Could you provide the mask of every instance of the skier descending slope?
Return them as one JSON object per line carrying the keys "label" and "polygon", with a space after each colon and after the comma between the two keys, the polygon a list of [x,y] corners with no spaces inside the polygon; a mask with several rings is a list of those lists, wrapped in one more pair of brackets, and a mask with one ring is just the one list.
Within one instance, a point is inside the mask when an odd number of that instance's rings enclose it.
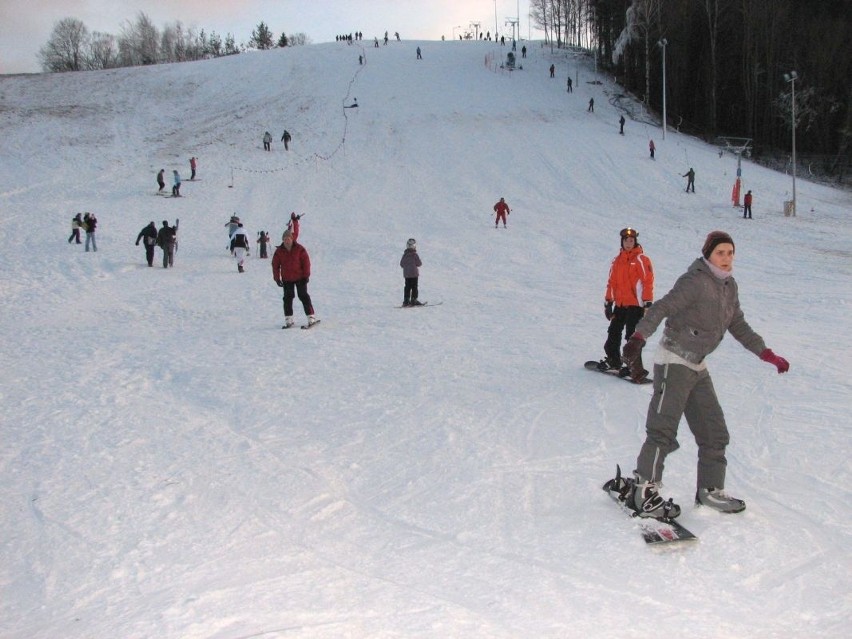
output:
{"label": "skier descending slope", "polygon": [[277,247],[272,260],[272,267],[273,277],[277,285],[284,289],[283,303],[284,307],[285,323],[281,328],[288,329],[294,325],[293,314],[293,300],[297,296],[302,303],[304,311],[308,318],[308,323],[301,328],[310,328],[319,321],[315,316],[314,310],[307,288],[311,271],[310,259],[307,250],[300,244],[296,242],[293,230],[288,228],[282,235],[282,243]]}

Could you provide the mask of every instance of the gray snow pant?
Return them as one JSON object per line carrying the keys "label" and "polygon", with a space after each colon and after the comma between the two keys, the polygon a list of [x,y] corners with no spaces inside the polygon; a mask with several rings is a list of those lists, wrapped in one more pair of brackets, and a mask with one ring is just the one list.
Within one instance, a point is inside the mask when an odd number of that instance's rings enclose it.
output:
{"label": "gray snow pant", "polygon": [[637,461],[636,472],[646,481],[661,482],[666,456],[680,447],[676,438],[681,415],[685,416],[698,447],[697,488],[724,488],[727,462],[725,452],[729,439],[729,435],[722,410],[717,399],[710,375],[706,370],[698,372],[682,365],[672,364],[664,365],[656,364],[653,371],[654,389],[646,420],[646,439],[640,451]]}

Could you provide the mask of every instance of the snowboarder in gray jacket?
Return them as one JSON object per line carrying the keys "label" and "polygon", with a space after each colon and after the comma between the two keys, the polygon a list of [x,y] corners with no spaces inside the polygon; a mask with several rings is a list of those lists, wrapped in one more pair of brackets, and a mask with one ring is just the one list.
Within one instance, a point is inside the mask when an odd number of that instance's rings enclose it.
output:
{"label": "snowboarder in gray jacket", "polygon": [[419,269],[422,264],[416,249],[416,239],[410,238],[407,242],[406,248],[400,261],[400,266],[403,270],[404,282],[404,294],[403,307],[416,306],[420,306],[423,304],[418,301],[418,291]]}
{"label": "snowboarder in gray jacket", "polygon": [[672,518],[680,514],[680,508],[670,500],[664,501],[658,491],[667,455],[679,447],[676,437],[681,416],[685,416],[698,447],[696,503],[728,514],[745,510],[745,501],[730,496],[725,492],[726,456],[729,434],[705,360],[718,346],[727,331],[748,350],[777,368],[778,374],[789,371],[789,363],[766,347],[763,338],[749,326],[740,307],[737,284],[732,275],[735,246],[730,234],[714,230],[706,238],[700,258],[696,259],[665,296],[648,308],[623,350],[623,360],[629,365],[632,379],[641,381],[647,374],[641,364],[641,352],[647,337],[653,334],[665,318],[666,323],[654,361],[653,395],[647,412],[645,441],[638,456],[635,473],[636,483],[632,505],[641,517]]}

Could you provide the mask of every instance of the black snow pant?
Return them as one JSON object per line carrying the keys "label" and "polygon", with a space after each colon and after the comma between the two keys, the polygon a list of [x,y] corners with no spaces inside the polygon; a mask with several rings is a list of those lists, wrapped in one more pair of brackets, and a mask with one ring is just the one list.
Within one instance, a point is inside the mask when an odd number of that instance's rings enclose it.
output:
{"label": "black snow pant", "polygon": [[76,229],[73,229],[70,236],[68,240],[68,244],[73,242],[71,241],[76,239],[76,244],[80,244],[82,243],[80,237],[80,229],[78,228],[74,228]]}
{"label": "black snow pant", "polygon": [[605,355],[609,361],[620,365],[621,361],[621,342],[622,332],[624,332],[624,341],[628,340],[633,333],[637,324],[644,314],[644,310],[641,306],[617,307],[614,308],[613,315],[608,328],[607,337],[604,347]]}
{"label": "black snow pant", "polygon": [[677,433],[681,415],[685,417],[698,447],[697,488],[725,488],[726,464],[725,450],[730,440],[723,412],[720,406],[708,370],[695,371],[686,366],[677,364],[655,364],[653,375],[653,395],[648,409],[646,423],[646,437],[637,459],[636,471],[644,481],[661,482],[666,455],[678,449]]}
{"label": "black snow pant", "polygon": [[146,257],[147,263],[150,268],[151,266],[152,268],[155,254],[155,244],[149,244],[145,244]]}
{"label": "black snow pant", "polygon": [[297,296],[302,303],[304,311],[307,316],[312,316],[314,312],[311,300],[307,290],[308,283],[307,278],[292,282],[283,282],[284,295],[283,299],[284,311],[285,317],[292,317],[293,313],[293,299]]}
{"label": "black snow pant", "polygon": [[418,299],[418,277],[405,277],[404,294],[404,303],[416,302]]}

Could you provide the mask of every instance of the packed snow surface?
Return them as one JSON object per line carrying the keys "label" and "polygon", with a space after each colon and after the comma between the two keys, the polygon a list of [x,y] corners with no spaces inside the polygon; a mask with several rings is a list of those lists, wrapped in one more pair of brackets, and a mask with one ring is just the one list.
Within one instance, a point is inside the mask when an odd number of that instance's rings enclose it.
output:
{"label": "packed snow surface", "polygon": [[[743,161],[743,187],[754,192],[754,220],[730,205],[737,158],[671,129],[667,135],[584,56],[531,45],[521,71],[501,70],[507,47],[471,42],[393,42],[382,48],[322,44],[192,63],[86,73],[0,77],[0,239],[0,332],[0,635],[5,639],[339,637],[530,638],[740,638],[847,637],[852,619],[851,337],[852,333],[852,199],[848,193],[798,179],[798,216],[783,216],[792,178]],[[730,429],[727,489],[749,504],[744,514],[728,516],[693,507],[696,449],[686,423],[681,424],[680,449],[668,459],[663,493],[683,505],[681,520],[701,541],[653,551],[600,489],[619,463],[629,474],[641,444],[650,390],[584,371],[583,361],[602,357],[604,283],[623,227],[634,226],[655,270],[658,299],[695,258],[709,230],[727,230],[737,243],[735,271],[747,320],[792,367],[783,376],[728,337],[708,362]],[[281,293],[254,247],[244,275],[226,249],[228,217],[237,212],[253,239],[266,229],[277,243],[292,211],[304,214],[300,239],[313,260],[309,288],[321,325],[310,331],[283,331]],[[147,267],[135,236],[149,221],[181,221],[175,268]],[[420,298],[442,306],[398,310],[404,285],[399,260],[409,237],[416,238],[421,259]],[[97,253],[65,242],[77,211],[98,215]],[[182,199],[156,196],[155,173],[181,170]],[[492,205],[503,196],[512,208],[507,229],[494,229]],[[688,167],[696,170],[696,194],[684,193]],[[198,181],[188,183],[190,156],[199,157]],[[279,141],[285,127],[294,136],[288,153]],[[269,130],[273,151],[264,152],[260,138]]]}

